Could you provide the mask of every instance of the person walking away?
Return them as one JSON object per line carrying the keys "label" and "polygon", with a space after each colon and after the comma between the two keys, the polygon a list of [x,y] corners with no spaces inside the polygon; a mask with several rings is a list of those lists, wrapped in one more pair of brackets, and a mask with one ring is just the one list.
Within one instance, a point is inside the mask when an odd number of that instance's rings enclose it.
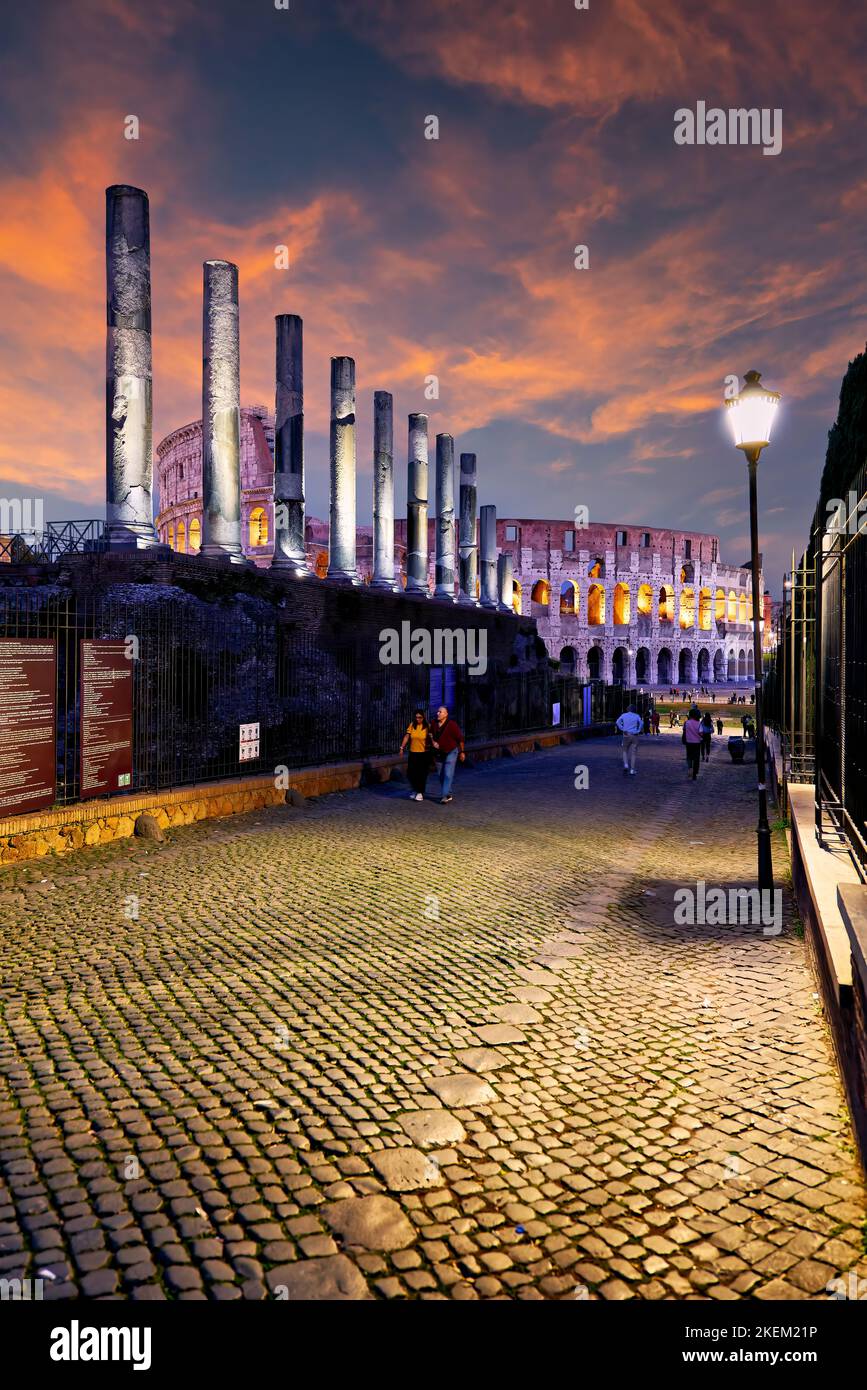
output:
{"label": "person walking away", "polygon": [[401,755],[409,745],[407,772],[411,788],[410,799],[417,801],[423,801],[431,760],[432,748],[429,724],[423,710],[416,710],[400,745]]}
{"label": "person walking away", "polygon": [[690,710],[683,728],[682,741],[686,747],[688,775],[691,773],[693,781],[697,778],[701,754],[702,736],[699,712],[694,706]]}
{"label": "person walking away", "polygon": [[718,717],[716,722],[717,730],[718,735],[722,736],[724,727],[722,719]]}
{"label": "person walking away", "polygon": [[441,757],[441,804],[450,803],[453,799],[451,790],[457,761],[465,762],[464,735],[456,721],[450,717],[448,709],[441,705],[436,712],[436,721],[431,731],[433,747]]}
{"label": "person walking away", "polygon": [[713,722],[709,713],[706,711],[701,721],[702,745],[701,743],[703,761],[708,762],[710,758],[711,747],[713,734]]}
{"label": "person walking away", "polygon": [[651,725],[654,736],[660,736],[660,716],[658,710],[654,708],[651,715]]}
{"label": "person walking away", "polygon": [[634,705],[630,705],[627,710],[616,720],[616,729],[622,734],[622,745],[623,771],[624,775],[636,776],[635,766],[638,744],[638,737],[643,729],[643,719],[637,712]]}

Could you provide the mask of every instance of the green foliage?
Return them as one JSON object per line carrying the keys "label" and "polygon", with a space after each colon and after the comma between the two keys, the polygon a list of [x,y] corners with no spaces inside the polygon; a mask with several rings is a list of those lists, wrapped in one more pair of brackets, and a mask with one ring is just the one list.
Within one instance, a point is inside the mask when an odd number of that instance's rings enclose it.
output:
{"label": "green foliage", "polygon": [[859,469],[867,459],[867,352],[863,352],[850,362],[841,386],[837,419],[829,432],[826,459],[821,485],[820,510],[824,517],[826,499],[833,497],[846,498],[847,491]]}

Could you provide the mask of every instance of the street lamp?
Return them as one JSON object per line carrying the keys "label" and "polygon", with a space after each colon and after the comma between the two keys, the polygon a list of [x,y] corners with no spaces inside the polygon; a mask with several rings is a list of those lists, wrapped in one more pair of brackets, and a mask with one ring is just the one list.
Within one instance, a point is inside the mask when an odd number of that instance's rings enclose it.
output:
{"label": "street lamp", "polygon": [[768,446],[781,395],[760,385],[760,372],[748,371],[744,379],[744,386],[739,395],[727,399],[725,404],[736,447],[744,452],[748,463],[750,512],[756,731],[756,757],[759,803],[759,817],[757,830],[759,890],[773,890],[773,875],[770,828],[767,813],[767,796],[765,780],[765,751],[762,703],[762,646],[760,608],[757,489],[757,466],[762,449]]}

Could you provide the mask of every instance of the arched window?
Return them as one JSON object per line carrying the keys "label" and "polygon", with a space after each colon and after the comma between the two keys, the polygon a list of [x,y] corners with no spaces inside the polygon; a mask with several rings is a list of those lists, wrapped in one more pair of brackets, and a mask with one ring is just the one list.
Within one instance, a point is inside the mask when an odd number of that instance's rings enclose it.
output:
{"label": "arched window", "polygon": [[718,622],[725,622],[726,618],[726,596],[723,589],[717,589],[715,597],[715,620]]}
{"label": "arched window", "polygon": [[737,604],[737,596],[734,590],[730,590],[728,596],[728,623],[737,623],[738,619]]}
{"label": "arched window", "polygon": [[560,615],[574,615],[578,613],[579,606],[578,593],[575,583],[568,579],[562,582],[560,592]]}
{"label": "arched window", "polygon": [[712,615],[711,591],[707,588],[701,588],[699,596],[699,628],[705,631],[709,631],[711,627]]}
{"label": "arched window", "polygon": [[752,623],[754,614],[753,609],[753,600],[751,594],[747,600],[747,611],[748,621]]}
{"label": "arched window", "polygon": [[199,518],[195,517],[190,519],[189,528],[189,548],[191,552],[199,550],[201,545],[201,524]]}
{"label": "arched window", "polygon": [[587,598],[587,621],[589,626],[605,625],[605,592],[603,586],[598,584],[594,584],[589,587]]}
{"label": "arched window", "polygon": [[665,584],[661,586],[659,597],[659,607],[658,618],[660,623],[674,622],[674,591],[673,587]]}
{"label": "arched window", "polygon": [[597,557],[592,563],[588,569],[588,577],[597,579],[604,577],[604,563],[602,559]]}
{"label": "arched window", "polygon": [[249,544],[251,548],[265,546],[268,541],[268,518],[266,509],[258,505],[252,509],[249,516]]}
{"label": "arched window", "polygon": [[574,674],[577,662],[577,655],[574,647],[570,646],[566,646],[560,650],[560,665],[564,672]]}
{"label": "arched window", "polygon": [[517,581],[513,579],[513,593],[512,602],[513,608],[516,614],[520,615],[522,611],[521,605],[522,597],[522,585]]}
{"label": "arched window", "polygon": [[186,549],[186,532],[184,520],[180,519],[177,525],[177,544],[176,548],[179,553],[185,553]]}
{"label": "arched window", "polygon": [[631,597],[628,584],[621,582],[615,586],[613,601],[613,620],[615,625],[628,625],[630,620]]}
{"label": "arched window", "polygon": [[169,522],[167,533],[168,545],[173,549],[175,545],[175,539],[174,524]]}
{"label": "arched window", "polygon": [[637,612],[639,616],[652,616],[653,591],[650,584],[645,583],[639,586],[637,597]]}
{"label": "arched window", "polygon": [[531,601],[534,603],[546,608],[549,606],[550,598],[550,586],[547,580],[541,579],[535,583],[531,592]]}
{"label": "arched window", "polygon": [[689,629],[694,626],[695,618],[695,596],[693,587],[686,587],[681,590],[679,624],[681,629]]}
{"label": "arched window", "polygon": [[741,593],[739,597],[739,622],[746,625],[747,619],[747,602],[745,594]]}

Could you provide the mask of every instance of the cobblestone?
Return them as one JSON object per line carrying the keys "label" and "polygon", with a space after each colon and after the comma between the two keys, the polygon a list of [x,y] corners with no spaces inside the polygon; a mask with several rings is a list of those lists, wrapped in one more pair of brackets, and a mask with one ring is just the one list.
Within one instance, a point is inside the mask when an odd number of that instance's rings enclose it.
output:
{"label": "cobblestone", "polygon": [[[669,736],[641,746],[638,778],[623,779],[615,743],[602,740],[484,766],[460,777],[452,806],[411,803],[388,786],[289,807],[172,830],[163,845],[130,841],[6,871],[0,902],[2,1099],[0,1103],[0,1264],[5,1278],[54,1271],[52,1297],[207,1298],[575,1298],[611,1299],[824,1297],[827,1280],[865,1267],[861,1229],[867,1209],[839,1084],[802,942],[788,919],[776,937],[748,927],[675,926],[672,895],[678,886],[750,884],[755,860],[753,772],[731,765],[720,747],[695,784],[686,781],[679,744]],[[589,790],[575,791],[574,763],[589,767]],[[123,914],[130,893],[140,900],[137,920]]]}

